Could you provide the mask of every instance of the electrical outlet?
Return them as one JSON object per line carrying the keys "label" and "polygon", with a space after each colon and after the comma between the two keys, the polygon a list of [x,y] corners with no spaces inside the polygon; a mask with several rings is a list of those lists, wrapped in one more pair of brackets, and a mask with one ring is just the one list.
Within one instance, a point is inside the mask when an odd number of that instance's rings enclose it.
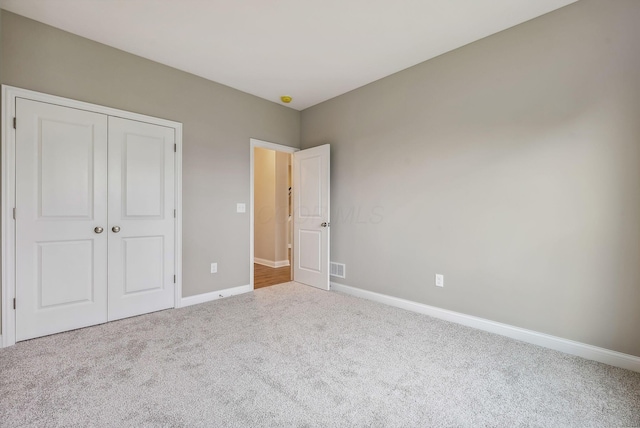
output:
{"label": "electrical outlet", "polygon": [[246,211],[246,204],[242,203],[237,203],[237,208],[236,206],[237,213],[245,213]]}
{"label": "electrical outlet", "polygon": [[213,275],[213,273],[217,273],[217,268],[218,270],[217,263],[211,263],[211,267],[210,271]]}
{"label": "electrical outlet", "polygon": [[436,274],[435,277],[435,285],[438,287],[444,287],[444,276],[441,274]]}

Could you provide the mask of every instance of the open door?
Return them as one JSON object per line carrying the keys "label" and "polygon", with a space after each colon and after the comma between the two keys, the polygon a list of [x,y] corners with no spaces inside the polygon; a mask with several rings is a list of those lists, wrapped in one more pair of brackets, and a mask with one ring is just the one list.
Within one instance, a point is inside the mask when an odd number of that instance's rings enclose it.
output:
{"label": "open door", "polygon": [[293,259],[294,267],[293,272],[295,281],[329,291],[330,215],[330,145],[325,145],[299,151],[293,154],[294,212],[294,243],[293,248],[295,252]]}

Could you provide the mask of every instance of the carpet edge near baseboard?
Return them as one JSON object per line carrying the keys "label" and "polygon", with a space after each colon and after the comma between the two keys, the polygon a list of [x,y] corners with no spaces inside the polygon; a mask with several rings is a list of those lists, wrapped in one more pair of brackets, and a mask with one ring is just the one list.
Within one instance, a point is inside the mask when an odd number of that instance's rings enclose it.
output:
{"label": "carpet edge near baseboard", "polygon": [[635,356],[543,333],[485,319],[420,303],[362,289],[331,281],[331,290],[343,293],[422,314],[511,338],[576,356],[640,373],[640,357]]}

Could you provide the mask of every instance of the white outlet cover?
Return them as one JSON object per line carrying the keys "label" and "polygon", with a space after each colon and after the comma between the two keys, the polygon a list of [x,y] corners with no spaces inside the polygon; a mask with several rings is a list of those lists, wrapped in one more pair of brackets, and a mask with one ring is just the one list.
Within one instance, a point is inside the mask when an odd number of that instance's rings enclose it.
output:
{"label": "white outlet cover", "polygon": [[436,274],[435,277],[435,285],[438,287],[444,287],[444,276],[441,274]]}
{"label": "white outlet cover", "polygon": [[211,269],[210,271],[213,275],[213,273],[217,273],[217,263],[211,263]]}
{"label": "white outlet cover", "polygon": [[246,204],[244,203],[237,203],[237,213],[245,213],[246,211]]}

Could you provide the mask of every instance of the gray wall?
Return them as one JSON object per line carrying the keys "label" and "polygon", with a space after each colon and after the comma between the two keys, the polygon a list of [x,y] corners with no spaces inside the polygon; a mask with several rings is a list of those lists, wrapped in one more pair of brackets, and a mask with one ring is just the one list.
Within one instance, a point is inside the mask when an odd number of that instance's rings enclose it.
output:
{"label": "gray wall", "polygon": [[[328,143],[332,144],[332,260],[346,263],[347,278],[337,282],[368,290],[395,296],[640,356],[640,24],[640,0],[584,0],[411,68],[311,108],[302,112],[302,148]],[[445,288],[434,287],[434,273],[445,274]]]}
{"label": "gray wall", "polygon": [[[221,289],[249,284],[249,214],[236,214],[236,203],[245,202],[249,210],[250,137],[295,147],[299,145],[300,113],[296,111],[233,89],[62,31],[8,12],[2,11],[2,83],[88,102],[183,122],[183,295],[188,296]],[[211,262],[218,262],[218,274],[209,274]]]}

